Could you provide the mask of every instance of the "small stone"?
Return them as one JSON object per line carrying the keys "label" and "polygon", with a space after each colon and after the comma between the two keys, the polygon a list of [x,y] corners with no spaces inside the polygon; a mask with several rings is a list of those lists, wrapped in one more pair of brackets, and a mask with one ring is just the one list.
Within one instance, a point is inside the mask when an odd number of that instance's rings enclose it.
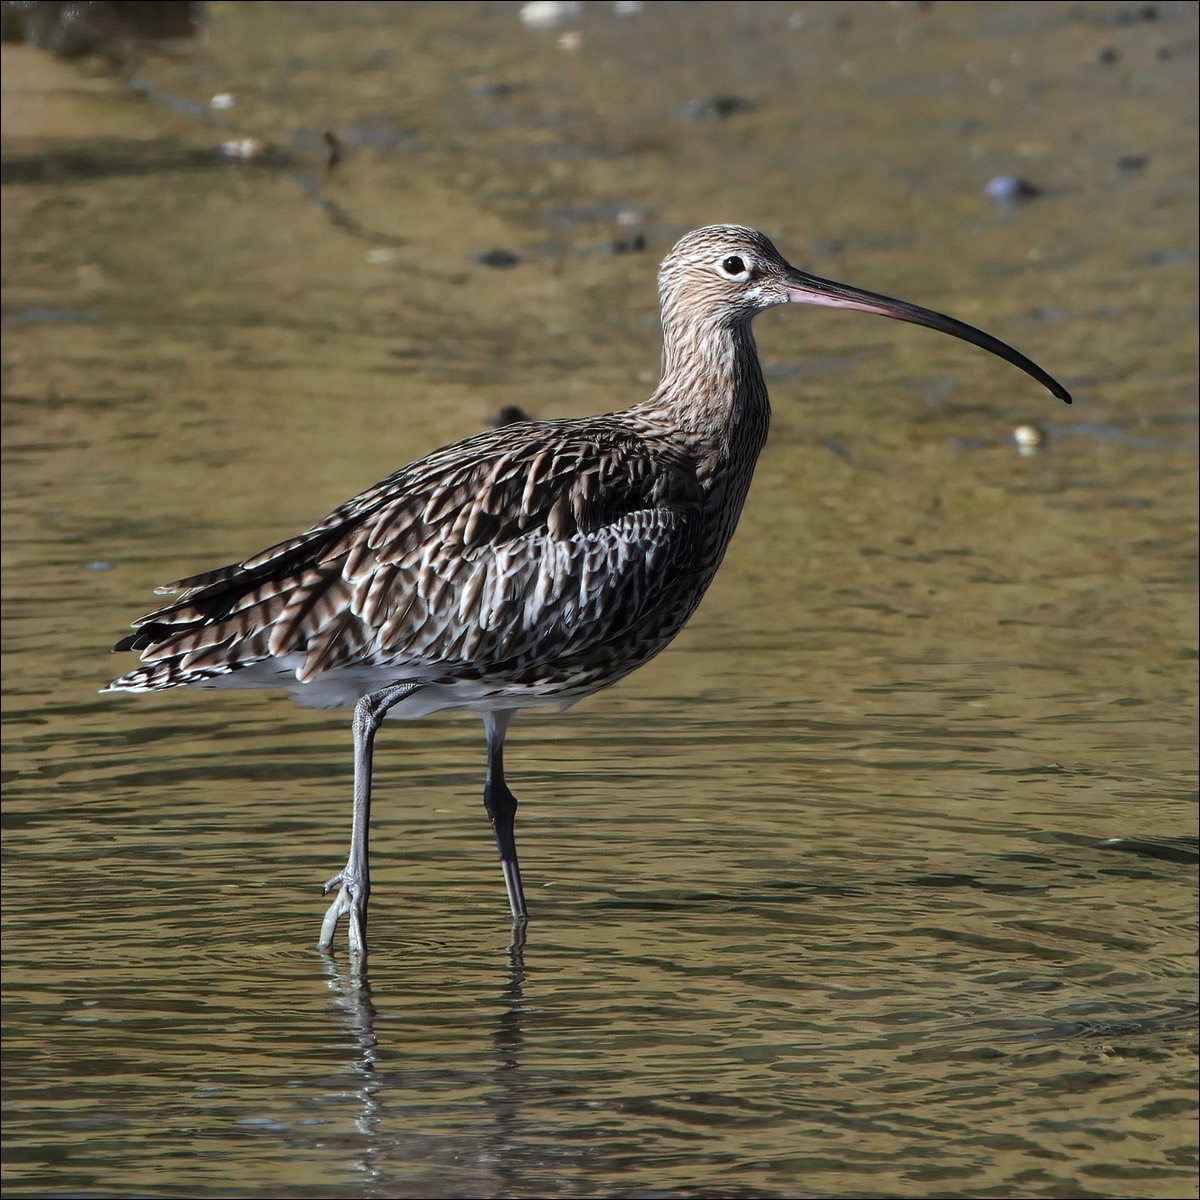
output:
{"label": "small stone", "polygon": [[1158,19],[1159,14],[1156,5],[1146,4],[1129,9],[1123,9],[1117,12],[1113,22],[1118,26],[1130,26],[1144,22],[1151,22]]}
{"label": "small stone", "polygon": [[1013,439],[1022,455],[1032,455],[1044,447],[1046,440],[1046,432],[1036,424],[1024,423],[1015,428],[1012,435]]}
{"label": "small stone", "polygon": [[496,81],[492,82],[486,82],[474,85],[471,89],[472,94],[478,98],[485,99],[502,100],[512,95],[515,89],[513,84],[503,81]]}
{"label": "small stone", "polygon": [[532,28],[551,28],[577,16],[582,6],[577,0],[531,0],[520,7],[520,18],[523,23]]}
{"label": "small stone", "polygon": [[620,237],[612,239],[610,246],[611,252],[615,255],[639,253],[644,251],[647,244],[644,234],[638,232],[629,237]]}
{"label": "small stone", "polygon": [[219,148],[221,154],[226,157],[249,161],[261,157],[265,151],[267,145],[262,140],[250,137],[234,139],[222,143]]}
{"label": "small stone", "polygon": [[995,177],[989,181],[984,190],[985,195],[1001,204],[1007,204],[1025,201],[1041,195],[1043,189],[1019,176],[1003,175]]}
{"label": "small stone", "polygon": [[497,428],[525,421],[530,421],[535,419],[518,405],[503,405],[498,411],[487,419],[487,425]]}
{"label": "small stone", "polygon": [[509,269],[515,267],[520,261],[519,256],[513,251],[501,248],[496,248],[481,252],[473,256],[473,261],[479,265],[499,269]]}
{"label": "small stone", "polygon": [[694,99],[686,103],[680,111],[685,118],[698,121],[723,120],[750,111],[754,108],[754,103],[747,99],[732,95],[713,95],[715,96]]}
{"label": "small stone", "polygon": [[1136,172],[1145,168],[1149,161],[1149,155],[1133,153],[1123,155],[1118,158],[1116,164],[1118,169],[1124,172]]}

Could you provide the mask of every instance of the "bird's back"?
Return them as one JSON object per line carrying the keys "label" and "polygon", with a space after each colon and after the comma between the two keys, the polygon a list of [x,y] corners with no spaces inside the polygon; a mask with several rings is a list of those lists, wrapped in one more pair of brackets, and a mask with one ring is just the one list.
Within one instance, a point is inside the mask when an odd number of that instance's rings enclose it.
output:
{"label": "bird's back", "polygon": [[159,591],[180,593],[173,602],[143,618],[115,649],[142,651],[143,664],[111,685],[114,690],[146,691],[188,685],[286,685],[303,701],[306,687],[339,675],[350,681],[344,697],[337,686],[324,694],[349,703],[385,678],[417,677],[444,684],[530,691],[530,695],[584,694],[629,672],[665,646],[695,608],[716,564],[707,562],[703,490],[695,462],[677,445],[618,414],[572,421],[526,422],[482,433],[411,464],[344,504],[306,532],[240,562],[178,581]]}

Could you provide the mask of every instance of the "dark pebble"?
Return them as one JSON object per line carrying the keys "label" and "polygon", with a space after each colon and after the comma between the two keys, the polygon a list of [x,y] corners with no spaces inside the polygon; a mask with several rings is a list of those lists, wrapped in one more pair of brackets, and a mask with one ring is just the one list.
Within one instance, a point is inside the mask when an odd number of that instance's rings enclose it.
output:
{"label": "dark pebble", "polygon": [[519,255],[510,250],[498,248],[477,253],[472,260],[479,265],[499,269],[507,269],[515,267],[520,261]]}
{"label": "dark pebble", "polygon": [[1118,26],[1129,26],[1144,22],[1149,22],[1157,20],[1159,15],[1157,7],[1151,4],[1146,4],[1134,8],[1118,10],[1113,22]]}
{"label": "dark pebble", "polygon": [[503,99],[508,97],[516,90],[511,83],[497,81],[474,85],[471,89],[471,94],[480,99]]}
{"label": "dark pebble", "polygon": [[1119,157],[1116,164],[1119,170],[1126,172],[1136,172],[1145,168],[1148,163],[1149,159],[1148,155],[1142,154],[1127,154]]}
{"label": "dark pebble", "polygon": [[641,232],[624,238],[614,238],[610,244],[610,250],[615,255],[640,253],[644,251],[647,245],[645,237]]}
{"label": "dark pebble", "polygon": [[504,405],[497,412],[487,419],[487,424],[497,428],[521,422],[535,419],[518,405]]}
{"label": "dark pebble", "polygon": [[693,99],[685,104],[680,111],[685,118],[698,121],[721,120],[752,110],[754,106],[752,101],[732,95],[717,95],[710,97]]}
{"label": "dark pebble", "polygon": [[1029,200],[1042,194],[1042,189],[1021,177],[1004,175],[993,178],[985,187],[984,192],[990,198],[1002,204]]}

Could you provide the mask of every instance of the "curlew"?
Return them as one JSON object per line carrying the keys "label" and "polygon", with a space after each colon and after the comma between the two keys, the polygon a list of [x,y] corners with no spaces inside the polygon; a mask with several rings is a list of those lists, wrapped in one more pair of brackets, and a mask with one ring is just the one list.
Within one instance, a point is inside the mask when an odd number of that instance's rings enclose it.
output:
{"label": "curlew", "polygon": [[370,877],[368,847],[374,738],[384,717],[409,719],[444,710],[472,711],[483,719],[488,750],[483,800],[494,830],[513,923],[528,918],[513,828],[517,801],[505,782],[503,749],[511,717],[526,707],[562,710],[628,674],[665,649],[695,610],[718,569],[735,529],[769,425],[769,402],[750,326],[757,312],[790,302],[869,312],[939,330],[1005,358],[1069,404],[1067,390],[1033,362],[993,336],[934,311],[809,275],[788,265],[764,234],[739,226],[711,226],[684,235],[661,266],[659,285],[664,346],[661,381],[649,399],[621,411],[586,418],[511,423],[462,440],[404,467],[336,509],[312,528],[232,565],[188,577],[157,590],[175,598],[138,621],[114,649],[140,651],[142,664],[109,685],[112,691],[148,692],[182,686],[285,688],[302,705],[353,708],[354,784],[350,851],[345,867],[324,886],[336,894],[323,919],[319,945],[328,948],[343,916],[352,953],[365,954]]}

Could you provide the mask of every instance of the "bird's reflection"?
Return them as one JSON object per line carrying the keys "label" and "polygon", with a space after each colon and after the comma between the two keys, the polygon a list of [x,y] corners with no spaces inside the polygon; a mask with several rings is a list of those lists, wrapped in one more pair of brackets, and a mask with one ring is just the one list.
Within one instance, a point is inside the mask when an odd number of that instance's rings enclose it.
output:
{"label": "bird's reflection", "polygon": [[522,1021],[524,1010],[523,986],[525,978],[524,952],[526,943],[527,927],[523,922],[513,924],[512,937],[508,948],[507,979],[501,994],[502,1002],[493,1036],[498,1073],[519,1068],[519,1054],[523,1041]]}
{"label": "bird's reflection", "polygon": [[[359,1081],[353,1091],[359,1105],[353,1124],[366,1141],[354,1166],[372,1187],[369,1194],[389,1195],[390,1162],[412,1164],[411,1129],[397,1130],[385,1120],[388,1092],[408,1093],[413,1085],[407,1071],[390,1067],[380,1068],[376,1023],[379,1013],[373,997],[366,956],[341,959],[322,949],[321,957],[328,986],[334,997],[333,1011],[348,1038],[352,1056],[345,1066],[348,1074]],[[492,1190],[509,1191],[520,1179],[519,1155],[511,1153],[519,1141],[520,1116],[525,1092],[520,1071],[524,1037],[523,1022],[527,1009],[524,995],[526,928],[523,923],[514,924],[504,966],[503,984],[494,998],[482,997],[486,1009],[494,1007],[495,1016],[491,1040],[494,1051],[491,1064],[480,1063],[480,1078],[493,1081],[484,1098],[491,1120],[474,1122],[464,1136],[476,1144],[469,1148],[458,1141],[445,1148],[447,1161],[461,1162],[464,1152],[471,1153],[493,1178]],[[435,1149],[430,1157],[436,1162],[441,1157]],[[422,1157],[432,1149],[426,1145]]]}
{"label": "bird's reflection", "polygon": [[331,952],[322,948],[317,951],[322,959],[330,990],[334,993],[336,1010],[344,1015],[346,1028],[357,1051],[356,1056],[348,1065],[350,1071],[362,1079],[358,1092],[362,1107],[354,1123],[362,1134],[370,1136],[378,1132],[379,1120],[378,1092],[381,1086],[376,1074],[378,1044],[375,1029],[376,1010],[372,998],[366,957],[352,956],[347,966],[342,966]]}

